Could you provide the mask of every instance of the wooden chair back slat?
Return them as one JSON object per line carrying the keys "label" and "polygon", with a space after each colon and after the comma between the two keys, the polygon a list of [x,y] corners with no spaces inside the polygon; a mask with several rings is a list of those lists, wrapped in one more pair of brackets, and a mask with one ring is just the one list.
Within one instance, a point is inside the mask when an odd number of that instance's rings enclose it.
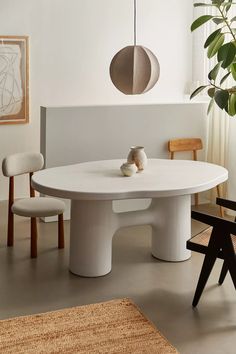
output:
{"label": "wooden chair back slat", "polygon": [[171,156],[172,160],[174,156],[174,152],[192,151],[195,152],[193,156],[195,160],[196,158],[196,151],[200,150],[203,148],[202,141],[200,138],[185,138],[181,139],[174,139],[169,141],[168,144],[168,149],[171,154],[172,158]]}

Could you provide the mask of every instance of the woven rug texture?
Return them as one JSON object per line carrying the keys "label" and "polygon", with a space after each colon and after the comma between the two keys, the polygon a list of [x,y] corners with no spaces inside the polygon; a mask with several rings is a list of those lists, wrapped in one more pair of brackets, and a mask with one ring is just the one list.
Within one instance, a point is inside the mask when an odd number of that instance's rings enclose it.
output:
{"label": "woven rug texture", "polygon": [[132,354],[136,353],[159,354],[170,354],[178,352],[144,315],[140,311],[136,305],[129,299],[120,299],[96,304],[75,307],[41,314],[19,317],[0,321],[0,353],[29,354],[48,353],[71,353],[90,354],[95,353],[100,354],[117,353]]}

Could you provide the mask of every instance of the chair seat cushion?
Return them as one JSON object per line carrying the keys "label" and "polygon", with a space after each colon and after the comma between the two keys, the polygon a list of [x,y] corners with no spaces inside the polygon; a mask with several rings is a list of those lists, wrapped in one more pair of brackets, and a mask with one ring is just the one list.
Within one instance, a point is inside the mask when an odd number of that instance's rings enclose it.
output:
{"label": "chair seat cushion", "polygon": [[63,213],[65,209],[65,204],[60,200],[54,198],[41,197],[37,197],[33,198],[29,198],[21,199],[13,203],[12,210],[13,213],[21,216],[30,217],[44,217],[58,215]]}

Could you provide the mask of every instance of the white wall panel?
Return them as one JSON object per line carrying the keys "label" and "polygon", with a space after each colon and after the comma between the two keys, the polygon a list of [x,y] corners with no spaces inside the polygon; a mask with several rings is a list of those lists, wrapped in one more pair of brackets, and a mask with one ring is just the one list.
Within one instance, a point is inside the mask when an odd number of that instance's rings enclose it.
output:
{"label": "white wall panel", "polygon": [[[45,157],[45,167],[47,168],[87,161],[107,159],[122,158],[126,159],[130,146],[135,145],[141,145],[145,147],[146,154],[150,158],[168,158],[167,143],[170,138],[199,137],[205,142],[205,138],[206,110],[207,104],[202,103],[184,104],[133,105],[129,106],[110,106],[76,107],[41,107],[41,151]],[[180,158],[191,158],[190,154],[186,153],[178,156]],[[198,158],[204,158],[204,151],[202,151]],[[142,203],[140,207],[147,205]],[[130,204],[126,205],[128,209]]]}

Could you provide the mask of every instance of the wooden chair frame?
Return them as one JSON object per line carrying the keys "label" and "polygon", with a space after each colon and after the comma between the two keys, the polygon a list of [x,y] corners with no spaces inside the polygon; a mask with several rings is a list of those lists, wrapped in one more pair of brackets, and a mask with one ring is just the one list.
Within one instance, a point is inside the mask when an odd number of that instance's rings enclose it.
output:
{"label": "wooden chair frame", "polygon": [[[174,154],[177,152],[192,152],[192,159],[197,162],[197,151],[201,150],[203,149],[202,140],[199,138],[183,138],[181,139],[175,139],[169,140],[168,145],[168,150],[170,153],[170,158],[174,160]],[[194,196],[195,202],[195,206],[199,206],[199,198],[198,193],[195,193]],[[221,197],[220,185],[219,187],[219,184],[216,188],[217,193],[217,197]],[[220,206],[220,216],[224,218],[224,210],[222,206]]]}
{"label": "wooden chair frame", "polygon": [[[223,259],[224,261],[219,280],[219,285],[222,285],[228,270],[230,274],[235,288],[236,290],[236,257],[231,237],[231,234],[236,235],[236,222],[231,221],[200,212],[192,211],[192,218],[199,221],[212,226],[213,227],[208,246],[201,245],[190,241],[192,240],[187,241],[187,249],[205,254],[204,260],[192,304],[193,307],[196,307],[199,301],[208,279],[215,262],[217,258]],[[222,206],[236,211],[236,202],[217,197],[216,203]]]}

